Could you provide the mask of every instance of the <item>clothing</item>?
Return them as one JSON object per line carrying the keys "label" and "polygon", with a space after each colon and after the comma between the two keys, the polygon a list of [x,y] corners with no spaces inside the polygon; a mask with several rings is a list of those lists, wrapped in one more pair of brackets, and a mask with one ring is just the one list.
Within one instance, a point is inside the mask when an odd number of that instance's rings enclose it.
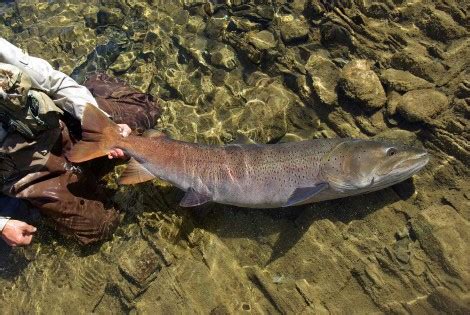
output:
{"label": "clothing", "polygon": [[[0,37],[0,62],[7,63],[16,66],[26,75],[30,76],[31,90],[42,93],[42,97],[49,97],[67,115],[57,117],[57,125],[35,130],[34,139],[30,139],[23,133],[14,131],[8,132],[2,142],[0,149],[0,178],[3,179],[2,192],[9,196],[20,198],[27,201],[39,210],[54,226],[60,233],[72,237],[84,245],[109,238],[119,221],[119,214],[109,203],[104,189],[99,186],[92,163],[78,166],[70,165],[63,154],[69,150],[75,141],[64,121],[80,129],[79,120],[87,103],[98,106],[90,91],[85,87],[81,86],[63,73],[55,70],[44,60],[23,54],[20,50]],[[100,103],[106,104],[108,111],[114,115],[113,119],[118,123],[126,123],[138,130],[144,130],[154,126],[160,112],[157,105],[149,95],[141,93],[130,87],[123,82],[106,77],[106,82],[114,81],[113,89],[120,90],[119,95],[111,93],[100,95]],[[93,81],[90,86],[103,86],[104,77]],[[80,134],[78,129],[76,137]]]}
{"label": "clothing", "polygon": [[80,121],[82,117],[84,106],[87,104],[98,106],[96,101],[90,92],[86,87],[80,85],[64,73],[56,70],[46,61],[39,58],[26,55],[22,50],[0,37],[0,62],[13,65],[17,67],[29,75],[31,79],[31,88],[36,90],[41,91],[50,96],[53,101],[58,107],[71,114]]}

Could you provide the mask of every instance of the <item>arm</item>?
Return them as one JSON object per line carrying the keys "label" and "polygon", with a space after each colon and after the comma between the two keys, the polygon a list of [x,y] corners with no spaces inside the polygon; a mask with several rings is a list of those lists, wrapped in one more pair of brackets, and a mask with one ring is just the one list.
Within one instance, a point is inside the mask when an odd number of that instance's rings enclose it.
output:
{"label": "arm", "polygon": [[60,71],[54,70],[48,62],[42,59],[26,55],[17,47],[0,37],[0,62],[11,64],[19,68],[30,76],[32,81],[32,88],[42,91],[49,95],[58,106],[71,114],[78,119],[81,120],[84,108],[87,103],[98,106],[94,98],[86,87],[80,85],[70,77]]}

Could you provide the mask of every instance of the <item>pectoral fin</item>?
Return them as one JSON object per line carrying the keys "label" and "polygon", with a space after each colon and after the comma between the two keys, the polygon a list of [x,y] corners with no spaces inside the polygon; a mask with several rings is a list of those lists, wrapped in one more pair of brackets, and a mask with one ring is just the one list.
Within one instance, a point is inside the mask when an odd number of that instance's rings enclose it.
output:
{"label": "pectoral fin", "polygon": [[282,206],[285,207],[294,206],[300,204],[305,201],[311,198],[324,190],[328,188],[328,183],[323,182],[311,187],[304,187],[296,188],[289,198],[287,202]]}
{"label": "pectoral fin", "polygon": [[148,171],[144,166],[135,160],[136,159],[131,158],[126,168],[123,173],[119,179],[119,184],[135,184],[151,180],[152,180],[156,177]]}
{"label": "pectoral fin", "polygon": [[179,205],[182,207],[192,207],[201,205],[211,201],[210,197],[199,193],[194,190],[195,189],[189,188],[181,201]]}

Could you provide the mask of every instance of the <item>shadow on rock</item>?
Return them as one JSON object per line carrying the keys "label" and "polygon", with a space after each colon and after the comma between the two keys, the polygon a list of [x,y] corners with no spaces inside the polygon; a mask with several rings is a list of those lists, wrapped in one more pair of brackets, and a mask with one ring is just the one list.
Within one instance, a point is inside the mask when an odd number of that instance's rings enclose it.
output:
{"label": "shadow on rock", "polygon": [[209,231],[224,239],[243,238],[253,240],[261,244],[267,244],[272,250],[269,259],[263,263],[267,265],[281,257],[295,245],[314,222],[320,220],[329,220],[336,224],[347,224],[353,221],[362,219],[370,214],[383,208],[401,199],[391,188],[381,191],[353,197],[317,203],[309,205],[289,208],[267,209],[260,210],[254,209],[248,209],[217,205],[216,204],[192,209],[192,215],[195,226]]}

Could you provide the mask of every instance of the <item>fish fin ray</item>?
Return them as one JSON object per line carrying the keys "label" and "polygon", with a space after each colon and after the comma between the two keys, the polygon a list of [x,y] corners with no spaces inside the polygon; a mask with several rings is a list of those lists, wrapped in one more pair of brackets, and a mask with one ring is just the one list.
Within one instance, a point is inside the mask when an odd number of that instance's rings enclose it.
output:
{"label": "fish fin ray", "polygon": [[128,163],[126,168],[118,180],[119,184],[129,185],[130,184],[136,184],[152,180],[156,178],[156,176],[149,172],[143,165],[138,162],[132,157]]}
{"label": "fish fin ray", "polygon": [[209,196],[196,192],[193,188],[189,188],[186,192],[185,196],[184,196],[179,205],[182,207],[192,207],[202,205],[212,200]]}
{"label": "fish fin ray", "polygon": [[90,104],[86,104],[83,114],[82,123],[82,140],[73,146],[65,155],[69,161],[77,163],[82,162],[107,155],[112,148],[115,141],[120,135],[120,131],[119,126],[115,123],[98,108]]}
{"label": "fish fin ray", "polygon": [[282,206],[285,207],[294,206],[299,204],[305,201],[318,194],[329,187],[328,183],[324,182],[321,182],[314,186],[310,187],[302,187],[296,188],[289,198],[287,202]]}

